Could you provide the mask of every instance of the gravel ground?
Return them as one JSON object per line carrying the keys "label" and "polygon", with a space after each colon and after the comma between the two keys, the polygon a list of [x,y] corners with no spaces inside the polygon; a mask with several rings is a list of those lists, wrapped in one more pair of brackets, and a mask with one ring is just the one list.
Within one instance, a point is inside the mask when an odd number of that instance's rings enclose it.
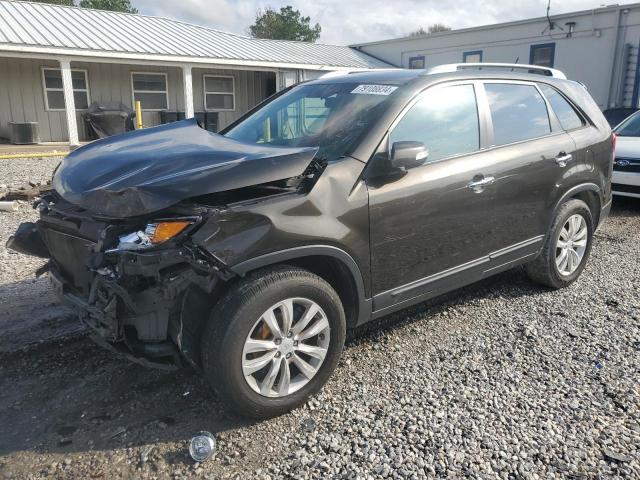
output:
{"label": "gravel ground", "polygon": [[[34,271],[44,264],[43,260],[8,250],[4,246],[8,238],[16,229],[21,222],[37,220],[37,213],[28,202],[18,201],[18,211],[0,212],[0,327],[2,331],[0,338],[0,352],[9,351],[18,347],[58,337],[64,337],[83,330],[76,322],[70,322],[72,311],[57,304],[57,300],[50,288],[48,279],[44,277],[38,279],[34,278]],[[7,189],[29,188],[29,182],[36,184],[44,184],[51,179],[52,172],[62,159],[54,157],[4,160],[0,159],[0,198]],[[31,329],[36,329],[40,335],[34,336]]]}
{"label": "gravel ground", "polygon": [[[73,315],[57,309],[44,280],[32,281],[26,273],[39,263],[0,249],[0,329],[0,419],[0,478],[435,478],[640,478],[640,201],[616,199],[611,217],[597,234],[589,264],[579,281],[563,291],[549,291],[530,283],[520,268],[386,318],[352,335],[330,384],[304,407],[276,419],[253,424],[226,413],[198,375],[188,371],[173,373],[152,371],[117,358],[93,345],[75,326]],[[218,440],[217,456],[201,465],[192,463],[187,452],[187,440],[202,428],[214,432]],[[1,214],[0,245],[20,221],[34,215],[23,205],[17,214]],[[5,323],[15,330],[15,317],[29,318],[29,330],[13,348],[6,338]],[[7,171],[1,162],[0,177]],[[18,174],[23,168],[10,166]]]}

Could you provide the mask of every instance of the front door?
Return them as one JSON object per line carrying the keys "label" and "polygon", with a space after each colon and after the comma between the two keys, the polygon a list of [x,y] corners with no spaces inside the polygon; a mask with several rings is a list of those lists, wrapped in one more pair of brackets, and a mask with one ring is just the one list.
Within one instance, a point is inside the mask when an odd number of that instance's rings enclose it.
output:
{"label": "front door", "polygon": [[[401,141],[420,141],[430,150],[424,165],[404,171],[385,170],[367,179],[370,199],[370,232],[374,310],[380,310],[440,288],[449,283],[454,286],[462,276],[469,280],[481,274],[486,257],[494,247],[492,212],[495,194],[494,178],[490,175],[491,157],[487,152],[480,152],[481,134],[475,87],[472,83],[433,87],[421,94],[390,131],[388,145]],[[384,161],[384,154],[379,157],[371,161]]]}

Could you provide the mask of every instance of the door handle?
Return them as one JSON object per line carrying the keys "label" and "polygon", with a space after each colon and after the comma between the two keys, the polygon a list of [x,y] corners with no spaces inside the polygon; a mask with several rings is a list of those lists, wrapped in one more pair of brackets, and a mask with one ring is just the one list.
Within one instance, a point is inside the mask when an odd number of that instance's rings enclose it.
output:
{"label": "door handle", "polygon": [[[477,180],[473,180],[467,184],[467,188],[472,189],[475,193],[479,193],[483,192],[485,187],[495,182],[495,177],[491,176],[487,176]],[[478,177],[473,177],[476,178]]]}
{"label": "door handle", "polygon": [[557,157],[554,158],[554,160],[558,166],[562,167],[562,168],[566,167],[568,161],[569,162],[573,158],[571,154],[567,154],[564,152],[560,152]]}

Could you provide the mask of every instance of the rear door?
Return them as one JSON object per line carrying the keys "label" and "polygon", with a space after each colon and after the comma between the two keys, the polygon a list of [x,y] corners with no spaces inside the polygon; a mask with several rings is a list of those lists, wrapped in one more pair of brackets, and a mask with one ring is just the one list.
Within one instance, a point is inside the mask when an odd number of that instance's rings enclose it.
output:
{"label": "rear door", "polygon": [[602,156],[602,152],[594,152],[594,139],[599,137],[600,133],[596,127],[585,120],[583,117],[564,95],[550,85],[539,83],[538,85],[541,91],[546,98],[552,112],[563,130],[567,132],[572,138],[576,145],[574,169],[569,172],[573,173],[571,180],[574,184],[578,180],[589,181],[593,181],[592,174],[595,168],[595,161],[596,153]]}
{"label": "rear door", "polygon": [[488,118],[495,184],[494,233],[497,245],[502,245],[501,250],[493,255],[491,268],[498,268],[503,264],[534,254],[540,247],[549,222],[556,191],[566,175],[578,166],[574,141],[559,125],[556,118],[550,111],[548,104],[535,83],[510,81],[484,81],[485,105],[489,112]]}

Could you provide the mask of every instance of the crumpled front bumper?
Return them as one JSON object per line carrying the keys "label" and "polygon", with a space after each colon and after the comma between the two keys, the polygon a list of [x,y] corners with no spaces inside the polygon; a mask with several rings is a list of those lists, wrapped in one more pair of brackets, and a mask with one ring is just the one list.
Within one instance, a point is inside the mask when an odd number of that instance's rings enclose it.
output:
{"label": "crumpled front bumper", "polygon": [[168,241],[155,247],[133,250],[119,248],[117,240],[122,233],[138,228],[140,221],[127,222],[98,218],[52,194],[39,203],[40,219],[36,222],[24,222],[7,242],[7,247],[22,253],[48,259],[47,264],[38,271],[38,276],[49,270],[52,285],[61,301],[76,308],[81,321],[88,326],[98,343],[125,354],[131,359],[145,364],[164,367],[182,363],[184,359],[198,367],[200,360],[200,332],[212,306],[213,292],[221,280],[228,280],[232,275],[223,263],[207,251],[192,242],[189,237]]}
{"label": "crumpled front bumper", "polygon": [[[52,286],[60,301],[68,305],[76,308],[80,321],[90,329],[92,340],[99,345],[130,360],[148,367],[160,368],[166,370],[174,370],[183,363],[176,344],[168,340],[149,342],[140,341],[135,335],[126,331],[126,321],[118,313],[136,306],[132,299],[125,289],[112,282],[107,282],[99,276],[95,278],[89,298],[85,298],[71,286],[55,268],[51,268],[49,273]],[[123,308],[122,303],[129,305]],[[167,336],[166,329],[163,336]]]}

